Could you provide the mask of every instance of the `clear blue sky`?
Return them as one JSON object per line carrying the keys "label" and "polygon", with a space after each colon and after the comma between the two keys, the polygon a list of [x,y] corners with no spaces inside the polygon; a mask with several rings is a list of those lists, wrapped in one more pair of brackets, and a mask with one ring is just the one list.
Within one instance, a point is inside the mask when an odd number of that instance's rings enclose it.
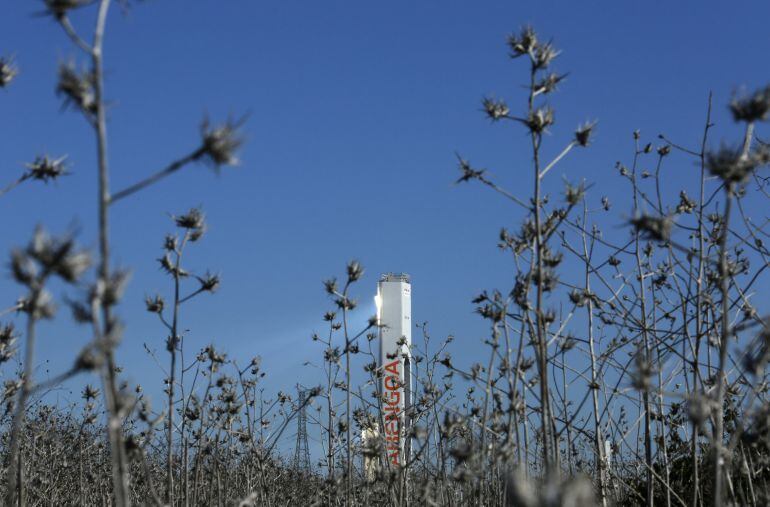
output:
{"label": "clear blue sky", "polygon": [[[315,373],[300,365],[319,356],[309,334],[324,327],[320,317],[330,306],[320,280],[342,272],[347,259],[360,258],[368,272],[357,288],[362,302],[362,320],[370,313],[376,278],[383,271],[405,271],[413,275],[413,321],[429,321],[434,337],[455,334],[454,356],[474,357],[486,330],[469,301],[483,288],[510,288],[514,267],[495,247],[499,227],[517,224],[520,212],[477,186],[456,186],[455,150],[489,170],[514,193],[529,193],[529,154],[522,131],[490,124],[478,110],[485,94],[507,98],[515,112],[522,105],[526,66],[507,57],[505,35],[528,23],[564,50],[554,68],[571,73],[553,100],[558,120],[545,152],[556,153],[581,121],[599,119],[597,138],[591,149],[576,152],[551,175],[549,191],[560,192],[562,174],[597,182],[588,199],[618,195],[621,182],[613,168],[616,160],[630,157],[632,129],[653,138],[661,131],[684,145],[695,146],[701,134],[708,90],[715,91],[716,140],[736,133],[725,107],[733,90],[767,83],[768,2],[468,2],[454,1],[328,2],[151,0],[134,5],[127,14],[113,8],[107,29],[106,60],[113,187],[120,189],[197,146],[199,121],[206,112],[214,119],[250,112],[241,167],[217,174],[196,166],[113,208],[114,261],[135,273],[119,312],[129,324],[118,356],[130,379],[158,394],[161,374],[143,350],[143,342],[163,352],[164,329],[144,310],[143,295],[170,289],[156,262],[165,233],[173,229],[168,215],[202,204],[211,230],[189,253],[189,267],[222,273],[222,291],[186,306],[182,317],[191,354],[211,340],[244,362],[259,353],[268,371],[268,390],[289,389],[298,378],[310,383]],[[78,115],[62,111],[54,92],[57,62],[77,54],[51,19],[35,16],[42,2],[6,1],[0,16],[0,54],[14,54],[22,73],[7,90],[0,90],[0,185],[11,181],[37,153],[68,154],[73,174],[54,185],[29,184],[0,199],[2,251],[26,242],[37,222],[59,232],[76,223],[83,243],[95,248],[95,151],[90,131]],[[62,309],[55,326],[45,326],[39,345],[40,361],[50,360],[51,371],[61,371],[89,337]],[[6,272],[0,279],[0,307],[10,305],[21,293]],[[695,168],[687,159],[677,159],[671,183]],[[617,225],[631,205],[614,197]],[[75,25],[84,31],[91,21],[75,15]]]}

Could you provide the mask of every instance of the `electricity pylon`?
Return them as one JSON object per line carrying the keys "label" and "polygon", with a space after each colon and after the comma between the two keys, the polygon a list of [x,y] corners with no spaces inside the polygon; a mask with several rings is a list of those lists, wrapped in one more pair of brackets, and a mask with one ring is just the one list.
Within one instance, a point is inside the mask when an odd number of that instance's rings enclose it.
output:
{"label": "electricity pylon", "polygon": [[307,399],[307,390],[297,384],[298,396],[297,431],[297,437],[295,450],[294,463],[294,469],[305,472],[309,472],[311,466],[307,430],[307,415],[306,411]]}

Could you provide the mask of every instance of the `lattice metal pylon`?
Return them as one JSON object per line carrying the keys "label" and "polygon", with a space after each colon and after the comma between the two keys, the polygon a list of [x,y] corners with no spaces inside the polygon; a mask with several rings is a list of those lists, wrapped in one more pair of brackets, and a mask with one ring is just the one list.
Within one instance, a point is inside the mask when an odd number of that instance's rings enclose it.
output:
{"label": "lattice metal pylon", "polygon": [[306,472],[310,471],[310,457],[307,430],[307,415],[306,411],[307,399],[307,391],[298,385],[297,387],[298,393],[297,435],[294,460],[294,469]]}

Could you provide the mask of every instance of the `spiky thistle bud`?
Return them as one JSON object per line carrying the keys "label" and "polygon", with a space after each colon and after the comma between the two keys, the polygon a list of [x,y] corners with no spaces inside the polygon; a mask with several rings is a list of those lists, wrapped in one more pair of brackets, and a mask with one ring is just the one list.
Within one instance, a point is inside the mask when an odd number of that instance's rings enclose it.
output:
{"label": "spiky thistle bud", "polygon": [[596,125],[596,121],[592,122],[588,122],[584,124],[579,126],[575,132],[575,142],[578,146],[585,147],[589,145],[593,131]]}
{"label": "spiky thistle bud", "polygon": [[548,106],[538,109],[529,113],[526,124],[532,132],[538,133],[542,133],[547,130],[547,128],[553,124],[555,120],[553,109]]}
{"label": "spiky thistle bud", "polygon": [[458,161],[458,166],[461,172],[461,175],[455,183],[459,183],[469,181],[473,179],[480,179],[483,175],[485,171],[484,169],[474,169],[468,161],[457,155]]}
{"label": "spiky thistle bud", "polygon": [[536,69],[543,69],[549,66],[552,61],[561,53],[557,50],[549,42],[547,44],[539,45],[535,50],[533,58],[533,64]]}
{"label": "spiky thistle bud", "polygon": [[25,178],[37,180],[45,182],[56,180],[60,177],[68,174],[65,162],[67,155],[54,159],[51,158],[47,155],[36,157],[34,161],[25,165],[26,169]]}
{"label": "spiky thistle bud", "polygon": [[534,50],[537,45],[537,35],[532,27],[528,26],[522,28],[519,34],[512,34],[508,36],[507,42],[511,50],[511,57],[516,58],[529,53]]}
{"label": "spiky thistle bud", "polygon": [[200,284],[200,290],[207,292],[215,292],[219,288],[220,282],[220,277],[215,274],[207,273],[202,277],[196,277]]}
{"label": "spiky thistle bud", "polygon": [[489,118],[494,122],[507,117],[510,111],[507,105],[504,101],[488,97],[485,97],[482,101],[482,105],[483,109]]}
{"label": "spiky thistle bud", "polygon": [[84,388],[81,393],[82,398],[87,401],[94,400],[99,397],[100,393],[99,389],[94,387],[89,384],[87,384]]}
{"label": "spiky thistle bud", "polygon": [[550,73],[537,82],[534,88],[535,93],[539,93],[546,94],[556,91],[557,87],[560,82],[566,78],[566,75],[561,75],[554,73]]}

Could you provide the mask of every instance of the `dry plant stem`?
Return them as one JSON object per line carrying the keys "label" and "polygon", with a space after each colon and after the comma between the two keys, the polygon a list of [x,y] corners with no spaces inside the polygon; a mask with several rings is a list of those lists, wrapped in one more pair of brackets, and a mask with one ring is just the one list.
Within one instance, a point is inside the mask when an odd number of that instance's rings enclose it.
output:
{"label": "dry plant stem", "polygon": [[[99,254],[98,283],[105,288],[109,282],[110,271],[109,220],[109,171],[108,160],[106,115],[104,95],[103,40],[106,22],[111,0],[100,0],[92,48],[92,63],[94,75],[94,90],[97,107],[96,122],[98,174],[98,196]],[[110,441],[115,501],[117,507],[126,507],[130,505],[129,472],[125,454],[122,426],[122,412],[116,377],[112,331],[113,319],[111,308],[107,302],[101,301],[103,317],[102,346],[105,362],[104,367],[104,388],[108,414],[108,432]]]}
{"label": "dry plant stem", "polygon": [[[730,277],[727,257],[729,226],[734,190],[734,183],[730,182],[725,185],[725,206],[720,230],[719,245],[719,268],[721,301],[719,363],[717,375],[717,390],[715,403],[716,417],[712,446],[714,450],[713,455],[714,483],[714,496],[713,501],[715,506],[721,506],[724,500],[724,469],[723,442],[724,410],[725,392],[727,385],[727,377],[726,370],[730,336],[729,311],[730,306],[729,295]],[[750,122],[746,127],[744,142],[741,158],[746,158],[749,152],[753,135],[754,125]]]}
{"label": "dry plant stem", "polygon": [[[540,380],[541,414],[541,425],[543,436],[543,451],[547,473],[558,476],[559,472],[556,460],[557,451],[551,430],[552,424],[548,380],[548,365],[545,326],[543,320],[543,272],[541,204],[540,149],[541,135],[531,130],[530,134],[532,146],[534,166],[534,182],[533,209],[535,221],[535,245],[537,286],[536,291],[535,321],[536,325],[536,340],[538,352]],[[530,91],[528,105],[530,115],[534,113],[535,82],[537,69],[532,61],[530,77]]]}
{"label": "dry plant stem", "polygon": [[1,197],[12,190],[29,178],[25,175],[23,175],[13,182],[9,184],[5,187],[4,188],[0,188],[0,197]]}
{"label": "dry plant stem", "polygon": [[5,505],[12,506],[16,504],[18,499],[18,505],[22,505],[24,484],[19,477],[22,471],[21,457],[19,452],[20,446],[21,431],[25,418],[27,401],[31,390],[34,365],[35,336],[35,324],[34,307],[41,293],[41,288],[37,285],[32,288],[30,295],[30,301],[32,301],[33,308],[28,315],[27,322],[25,346],[25,354],[21,384],[12,423],[8,457],[9,461],[7,475],[7,485]]}
{"label": "dry plant stem", "polygon": [[114,193],[110,198],[110,204],[114,203],[135,193],[159,181],[181,169],[188,164],[200,159],[206,151],[205,147],[200,147],[188,155],[171,163],[167,167],[145,179],[124,189]]}
{"label": "dry plant stem", "polygon": [[[599,401],[598,397],[599,383],[594,339],[593,306],[593,300],[589,297],[586,304],[587,316],[587,325],[591,372],[591,384],[593,408],[594,434],[594,442],[597,464],[596,468],[599,488],[599,499],[603,507],[607,505],[605,480],[608,472],[608,464],[605,460],[603,431],[601,425],[601,417],[599,411]],[[591,268],[591,255],[589,251],[586,235],[584,231],[581,235],[585,265],[585,290],[587,294],[591,294],[590,276]],[[584,200],[583,205],[583,226],[587,228],[587,206]]]}
{"label": "dry plant stem", "polygon": [[189,232],[185,232],[185,235],[176,254],[176,260],[174,272],[174,303],[168,349],[170,354],[170,364],[168,390],[167,425],[167,462],[166,485],[166,499],[168,504],[173,505],[174,501],[173,494],[173,468],[174,464],[173,445],[174,414],[175,410],[174,405],[174,400],[176,376],[177,344],[179,339],[178,332],[178,324],[180,301],[180,271],[183,252],[189,237]]}
{"label": "dry plant stem", "polygon": [[[635,234],[635,255],[639,284],[639,300],[641,316],[642,335],[644,352],[644,360],[646,365],[651,365],[650,343],[648,331],[645,274],[641,258],[640,233],[636,229]],[[646,386],[642,392],[644,417],[644,428],[645,462],[647,471],[646,490],[646,503],[649,507],[653,506],[653,488],[654,482],[652,464],[652,445],[649,390]],[[631,178],[632,176],[633,191],[634,213],[637,217],[640,212],[638,200],[637,174],[636,174],[638,159],[640,153],[638,135],[635,144],[635,152]],[[647,378],[644,385],[649,383]]]}
{"label": "dry plant stem", "polygon": [[343,292],[343,304],[342,308],[343,318],[343,331],[345,340],[346,374],[345,372],[346,392],[346,474],[345,478],[346,482],[345,490],[346,506],[350,507],[351,503],[352,481],[352,453],[351,430],[351,421],[352,417],[351,408],[351,376],[350,353],[350,341],[348,332],[347,317],[347,295],[350,282],[348,281]]}
{"label": "dry plant stem", "polygon": [[[704,227],[704,206],[706,171],[705,156],[709,130],[711,126],[712,92],[709,93],[705,128],[703,134],[699,156],[700,164],[700,188],[698,212],[698,271],[696,281],[696,298],[695,309],[696,313],[695,330],[695,348],[693,360],[693,392],[697,392],[700,374],[699,369],[699,349],[703,334],[703,313],[702,308],[704,268],[705,264]],[[693,484],[692,507],[697,507],[699,498],[699,479],[698,442],[698,426],[693,424],[691,444],[693,475]]]}

